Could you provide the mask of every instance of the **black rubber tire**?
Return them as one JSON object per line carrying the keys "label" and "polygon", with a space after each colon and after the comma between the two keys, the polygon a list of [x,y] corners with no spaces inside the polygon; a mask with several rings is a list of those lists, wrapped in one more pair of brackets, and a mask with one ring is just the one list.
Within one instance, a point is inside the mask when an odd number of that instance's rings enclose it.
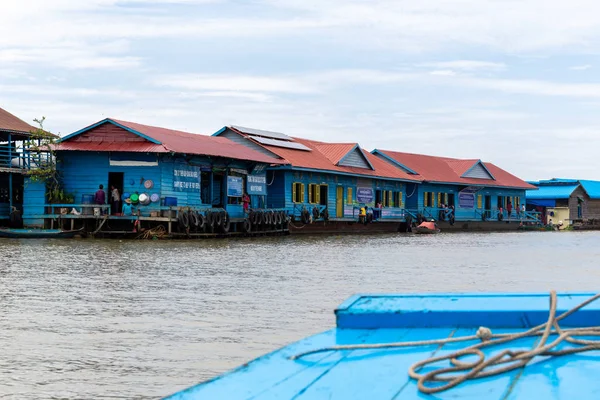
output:
{"label": "black rubber tire", "polygon": [[373,215],[372,213],[368,213],[366,217],[367,223],[371,223],[373,220]]}
{"label": "black rubber tire", "polygon": [[329,213],[327,208],[325,208],[322,214],[323,216],[324,221],[328,221],[329,219]]}
{"label": "black rubber tire", "polygon": [[214,217],[212,212],[208,211],[206,213],[206,226],[205,230],[207,231],[211,231],[214,226]]}
{"label": "black rubber tire", "polygon": [[251,233],[252,229],[252,225],[249,219],[245,219],[243,223],[243,228],[245,233]]}
{"label": "black rubber tire", "polygon": [[449,223],[452,227],[453,226],[455,222],[455,218],[454,214],[451,214],[449,217]]}
{"label": "black rubber tire", "polygon": [[199,221],[198,214],[196,211],[189,211],[189,218],[190,226],[196,229],[197,229],[199,225]]}
{"label": "black rubber tire", "polygon": [[214,227],[217,228],[221,228],[223,222],[221,212],[217,212],[213,214],[214,223]]}
{"label": "black rubber tire", "polygon": [[271,223],[271,214],[269,212],[265,212],[264,215],[264,219],[265,225],[269,226]]}
{"label": "black rubber tire", "polygon": [[186,229],[189,228],[189,216],[188,212],[179,212],[178,219],[179,225],[184,228]]}
{"label": "black rubber tire", "polygon": [[207,225],[206,221],[206,217],[203,214],[199,213],[198,214],[198,222],[199,220],[198,226],[198,230],[204,232],[206,229]]}
{"label": "black rubber tire", "polygon": [[503,219],[503,215],[504,214],[500,213],[498,215],[498,221],[502,221]]}
{"label": "black rubber tire", "polygon": [[320,215],[318,208],[316,206],[312,208],[313,220],[314,221],[318,219],[319,219]]}
{"label": "black rubber tire", "polygon": [[272,211],[269,212],[270,225],[271,227],[275,227],[276,225],[276,216],[274,212]]}
{"label": "black rubber tire", "polygon": [[227,212],[225,211],[220,213],[221,219],[222,219],[221,230],[224,233],[229,233],[231,227],[231,223],[230,218]]}

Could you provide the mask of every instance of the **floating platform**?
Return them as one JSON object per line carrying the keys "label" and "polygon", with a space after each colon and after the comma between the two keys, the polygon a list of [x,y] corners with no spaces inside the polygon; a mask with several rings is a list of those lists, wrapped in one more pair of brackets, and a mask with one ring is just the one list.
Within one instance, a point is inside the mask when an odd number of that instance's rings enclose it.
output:
{"label": "floating platform", "polygon": [[[600,399],[600,351],[596,350],[570,355],[534,357],[527,366],[493,376],[469,380],[447,390],[432,395],[420,392],[416,381],[408,375],[410,365],[432,357],[443,356],[483,341],[479,338],[456,343],[437,343],[408,347],[335,349],[331,346],[363,346],[437,339],[447,339],[475,335],[481,325],[489,328],[493,334],[520,333],[548,320],[550,303],[548,294],[417,294],[411,295],[355,295],[335,309],[336,328],[308,338],[261,357],[225,374],[167,397],[171,400],[227,399],[236,400],[296,399],[301,400],[332,399],[406,400],[417,399]],[[560,321],[561,328],[594,326],[600,323],[600,300],[587,305]],[[482,348],[486,358],[505,349],[530,350],[540,342],[540,335]],[[557,315],[578,305],[594,295],[584,294],[560,294],[556,297]],[[447,367],[451,364],[447,361],[425,367],[421,374],[440,367]],[[560,350],[577,346],[563,341],[556,347]],[[470,356],[460,361],[476,362],[477,357]],[[550,335],[548,343],[556,339],[556,335]],[[426,383],[434,387],[440,383]],[[321,349],[311,354],[301,354]],[[594,340],[599,337],[584,338]]]}

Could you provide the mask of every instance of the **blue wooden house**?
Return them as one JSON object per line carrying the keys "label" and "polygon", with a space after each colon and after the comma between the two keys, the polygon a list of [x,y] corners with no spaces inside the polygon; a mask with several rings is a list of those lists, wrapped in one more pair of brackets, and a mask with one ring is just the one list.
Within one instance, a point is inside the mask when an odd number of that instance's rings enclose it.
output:
{"label": "blue wooden house", "polygon": [[[265,169],[268,165],[280,162],[261,153],[232,142],[227,139],[195,134],[112,119],[105,119],[62,138],[55,149],[58,167],[64,191],[74,196],[75,204],[52,205],[48,204],[27,213],[29,224],[35,226],[46,220],[54,221],[58,218],[70,219],[72,227],[78,228],[76,220],[87,219],[97,220],[92,229],[98,229],[98,221],[128,219],[169,223],[177,221],[180,214],[185,216],[186,225],[190,224],[186,213],[192,212],[191,218],[207,218],[207,212],[227,212],[227,218],[233,221],[244,218],[242,199],[244,191],[251,192],[255,203],[265,203],[266,189]],[[112,188],[116,188],[121,195],[121,200],[128,198],[136,204],[134,216],[122,216],[119,204],[115,210],[110,204]],[[94,205],[94,196],[102,184],[107,201],[107,205]],[[43,200],[43,193],[38,193]]]}
{"label": "blue wooden house", "polygon": [[[351,226],[346,223],[355,222],[359,219],[360,209],[366,206],[376,223],[371,225],[382,227],[384,222],[391,222],[387,229],[396,230],[399,222],[405,221],[407,189],[421,182],[421,178],[399,169],[364,150],[356,143],[329,143],[292,137],[285,134],[236,126],[226,126],[213,135],[226,138],[281,162],[268,168],[267,176],[268,188],[267,207],[284,208],[298,221],[303,222],[302,231],[311,231],[308,222],[329,221],[329,224],[316,224],[318,230],[346,230]],[[356,225],[354,229],[367,229]]]}
{"label": "blue wooden house", "polygon": [[501,220],[538,221],[535,213],[520,211],[526,202],[525,191],[537,188],[491,163],[475,159],[456,159],[376,149],[372,151],[373,155],[420,181],[420,183],[407,185],[406,209],[412,213],[439,220],[447,218],[445,206],[454,210],[455,221],[496,221]]}

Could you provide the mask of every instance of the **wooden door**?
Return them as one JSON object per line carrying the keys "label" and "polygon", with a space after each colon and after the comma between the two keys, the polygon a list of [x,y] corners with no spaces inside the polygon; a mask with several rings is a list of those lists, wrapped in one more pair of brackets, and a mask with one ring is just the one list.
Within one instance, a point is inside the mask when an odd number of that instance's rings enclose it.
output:
{"label": "wooden door", "polygon": [[342,186],[338,186],[337,188],[336,199],[336,217],[339,218],[343,218],[344,214],[343,205],[344,207],[343,200],[343,195],[344,191]]}

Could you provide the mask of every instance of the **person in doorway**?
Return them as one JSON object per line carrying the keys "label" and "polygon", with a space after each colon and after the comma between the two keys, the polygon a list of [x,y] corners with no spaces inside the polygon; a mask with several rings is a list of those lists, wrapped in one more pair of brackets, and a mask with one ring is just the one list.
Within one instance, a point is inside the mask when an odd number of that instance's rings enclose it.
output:
{"label": "person in doorway", "polygon": [[[98,189],[95,194],[94,199],[94,203],[97,205],[105,205],[106,203],[106,194],[103,189],[104,189],[104,185],[100,184]],[[102,211],[101,209],[101,213],[103,213]]]}
{"label": "person in doorway", "polygon": [[374,216],[374,220],[378,220],[381,216],[382,203],[377,201],[375,209],[373,211]]}
{"label": "person in doorway", "polygon": [[118,189],[113,185],[112,187],[111,185],[111,213],[114,215],[118,215],[120,211],[120,194]]}
{"label": "person in doorway", "polygon": [[243,209],[244,213],[247,214],[249,213],[250,198],[248,194],[246,193],[244,193],[242,197]]}
{"label": "person in doorway", "polygon": [[510,200],[507,203],[507,209],[508,219],[512,218],[511,217],[512,208],[512,204]]}

